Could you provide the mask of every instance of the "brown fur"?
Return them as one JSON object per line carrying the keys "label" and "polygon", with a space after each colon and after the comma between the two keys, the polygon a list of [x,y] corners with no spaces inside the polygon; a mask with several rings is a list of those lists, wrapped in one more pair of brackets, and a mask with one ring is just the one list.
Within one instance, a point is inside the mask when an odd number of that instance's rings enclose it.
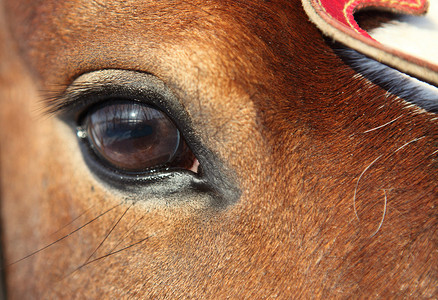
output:
{"label": "brown fur", "polygon": [[[98,1],[4,0],[0,38],[0,135],[2,210],[5,255],[7,265],[54,241],[110,209],[115,207],[79,231],[27,259],[6,267],[7,292],[11,299],[36,298],[263,298],[432,297],[438,294],[438,188],[438,127],[435,115],[414,108],[360,77],[335,54],[304,14],[299,1]],[[237,177],[242,194],[238,202],[219,211],[182,204],[168,207],[140,202],[130,205],[120,193],[114,193],[94,178],[82,160],[75,135],[55,117],[42,116],[40,91],[53,93],[61,91],[79,75],[90,71],[109,68],[144,71],[159,77],[176,93],[190,116],[195,130],[207,148],[214,152]],[[100,257],[133,244],[125,250],[80,267],[104,239],[93,258]],[[105,236],[120,217],[120,222],[104,241]]]}

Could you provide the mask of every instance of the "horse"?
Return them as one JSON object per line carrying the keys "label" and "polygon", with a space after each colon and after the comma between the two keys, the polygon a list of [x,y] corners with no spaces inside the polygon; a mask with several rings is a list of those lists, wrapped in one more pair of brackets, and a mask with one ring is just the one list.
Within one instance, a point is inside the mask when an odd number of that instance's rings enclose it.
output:
{"label": "horse", "polygon": [[[300,1],[222,0],[203,1],[3,0],[1,4],[0,49],[0,158],[3,274],[4,295],[11,299],[48,298],[259,299],[274,298],[432,298],[438,296],[438,134],[436,90],[429,81],[430,96],[422,96],[427,87],[325,35],[310,21]],[[379,67],[368,71],[368,64]]]}

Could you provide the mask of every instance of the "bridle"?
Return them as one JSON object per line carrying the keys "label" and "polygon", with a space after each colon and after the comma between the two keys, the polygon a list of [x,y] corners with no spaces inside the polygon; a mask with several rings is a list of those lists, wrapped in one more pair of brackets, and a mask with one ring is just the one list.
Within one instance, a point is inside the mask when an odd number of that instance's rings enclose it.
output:
{"label": "bridle", "polygon": [[402,72],[434,85],[438,85],[438,65],[382,44],[371,37],[367,32],[360,28],[354,18],[353,14],[362,9],[376,9],[389,11],[397,13],[415,15],[426,14],[428,7],[428,0],[422,0],[391,1],[381,0],[302,0],[303,6],[311,21],[326,35],[334,40],[371,58],[385,64]]}

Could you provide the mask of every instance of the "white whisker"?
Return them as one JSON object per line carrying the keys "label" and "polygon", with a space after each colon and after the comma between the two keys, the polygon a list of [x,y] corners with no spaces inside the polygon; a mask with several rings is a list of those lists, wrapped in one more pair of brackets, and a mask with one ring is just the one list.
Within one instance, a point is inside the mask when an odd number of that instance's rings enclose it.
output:
{"label": "white whisker", "polygon": [[382,218],[379,225],[377,229],[370,237],[371,239],[374,235],[375,236],[382,226],[382,224],[383,224],[386,213],[387,207],[387,195],[385,190],[383,188],[385,198],[384,205],[383,213]]}
{"label": "white whisker", "polygon": [[421,136],[423,137],[416,138],[406,143],[400,147],[396,150],[395,150],[393,154],[394,154],[402,149],[408,145],[415,142],[420,140],[424,138],[426,136]]}
{"label": "white whisker", "polygon": [[360,175],[356,184],[354,193],[353,204],[354,212],[356,217],[360,222],[360,218],[358,216],[356,206],[356,197],[358,186],[359,183],[361,179],[364,174],[376,161],[382,157],[382,155],[380,155],[373,161],[368,165]]}
{"label": "white whisker", "polygon": [[404,115],[400,115],[400,116],[384,124],[374,128],[364,131],[363,133],[367,133],[381,128],[386,126],[394,122],[403,116]]}

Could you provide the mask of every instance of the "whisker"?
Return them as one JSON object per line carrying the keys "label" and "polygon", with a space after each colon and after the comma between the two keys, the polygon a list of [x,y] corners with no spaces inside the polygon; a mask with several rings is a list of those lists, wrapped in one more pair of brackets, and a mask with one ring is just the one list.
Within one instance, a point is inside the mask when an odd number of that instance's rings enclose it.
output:
{"label": "whisker", "polygon": [[359,222],[360,220],[360,218],[358,216],[356,206],[356,198],[358,186],[361,179],[364,174],[376,161],[380,159],[383,155],[380,155],[367,166],[360,175],[356,184],[354,192],[353,203],[354,212],[356,217]]}
{"label": "whisker", "polygon": [[24,257],[9,264],[6,266],[11,266],[20,262],[41,252],[53,245],[65,239],[71,235],[77,232],[93,222],[109,212],[110,211],[117,207],[121,205],[122,204],[118,204],[107,210],[78,228],[66,235],[47,245],[29,254]]}
{"label": "whisker", "polygon": [[83,212],[75,218],[73,219],[69,222],[57,230],[50,234],[50,236],[51,236],[57,233],[73,223],[88,212],[93,206],[94,208],[94,205],[92,206]]}
{"label": "whisker", "polygon": [[423,137],[416,138],[406,143],[394,151],[392,154],[394,154],[399,151],[405,147],[410,144],[418,141],[424,138],[425,138],[425,136],[421,136]]}
{"label": "whisker", "polygon": [[387,197],[386,190],[383,189],[384,193],[385,200],[384,204],[384,208],[382,218],[379,225],[377,229],[370,237],[371,239],[374,235],[375,236],[382,226],[382,224],[383,224],[386,213],[387,207]]}
{"label": "whisker", "polygon": [[85,266],[87,263],[96,252],[100,248],[110,235],[117,226],[121,220],[125,215],[127,212],[132,206],[132,203],[123,213],[105,236],[103,240],[102,240],[98,246],[91,254],[86,260],[84,263]]}
{"label": "whisker", "polygon": [[110,250],[110,252],[117,248],[122,242],[126,237],[139,222],[144,219],[144,216],[142,216],[142,217],[135,221],[135,222],[124,234],[118,241],[114,247]]}
{"label": "whisker", "polygon": [[104,255],[88,261],[84,263],[71,272],[65,276],[59,281],[61,281],[72,275],[86,266],[93,263],[108,257],[121,252],[128,249],[133,247],[147,240],[153,236],[157,235],[156,234],[152,234],[130,245],[115,251],[110,252]]}
{"label": "whisker", "polygon": [[[359,183],[362,177],[367,170],[379,159],[383,156],[383,154],[379,156],[367,166],[364,170],[360,175],[356,184],[354,192],[353,203],[354,212],[356,217],[359,222],[360,220],[360,218],[358,217],[356,205],[357,192]],[[404,144],[398,148],[387,157],[385,158],[387,159],[393,155],[407,146],[424,138],[425,138],[425,136],[421,136],[423,137],[416,138]]]}
{"label": "whisker", "polygon": [[87,265],[95,262],[105,258],[123,251],[133,247],[147,240],[156,234],[152,234],[130,245],[115,251],[109,253],[94,259],[84,264],[79,268],[81,268]]}
{"label": "whisker", "polygon": [[367,130],[362,133],[367,133],[377,130],[386,126],[389,125],[397,120],[403,116],[404,115],[401,115],[396,118],[384,124],[368,130]]}

